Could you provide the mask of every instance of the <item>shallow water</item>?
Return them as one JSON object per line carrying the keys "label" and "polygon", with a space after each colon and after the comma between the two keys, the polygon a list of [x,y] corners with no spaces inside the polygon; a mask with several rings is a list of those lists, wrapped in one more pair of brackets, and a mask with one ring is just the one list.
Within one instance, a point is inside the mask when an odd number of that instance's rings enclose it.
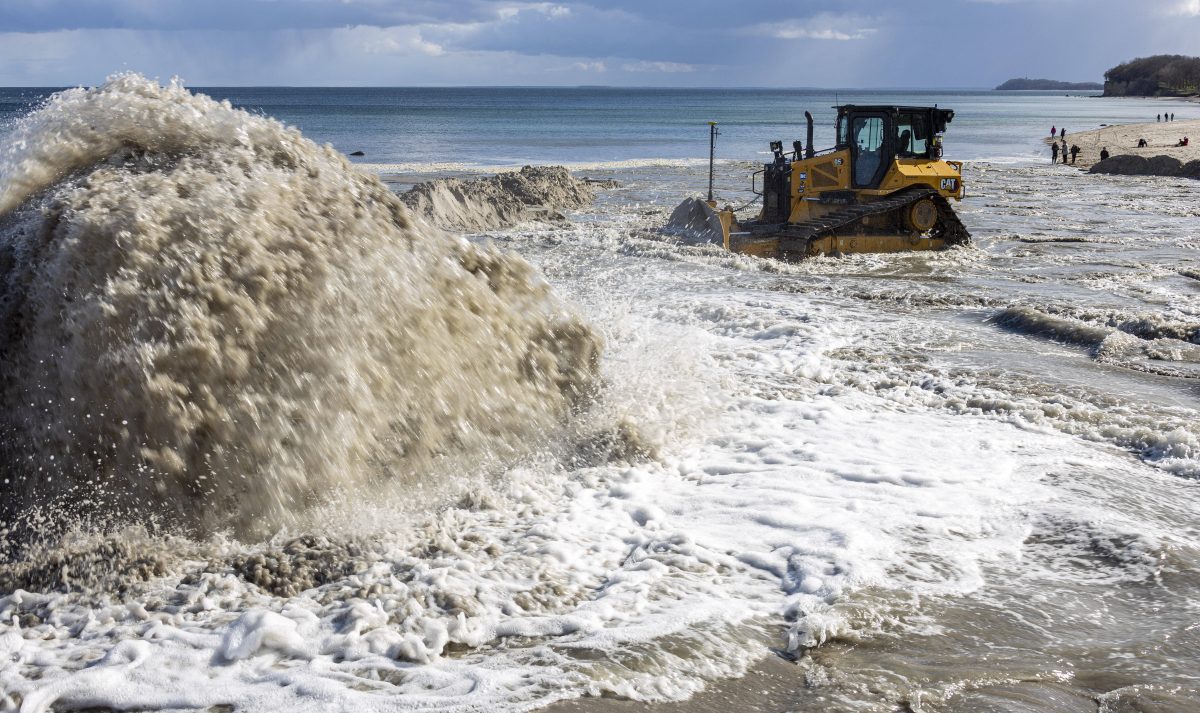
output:
{"label": "shallow water", "polygon": [[[800,659],[794,691],[761,705],[764,709],[1070,710],[1187,710],[1200,702],[1193,661],[1200,648],[1195,592],[1200,540],[1196,524],[1197,495],[1199,283],[1180,274],[1195,266],[1194,188],[1186,182],[1152,178],[1099,179],[1056,169],[975,164],[967,172],[975,199],[962,206],[976,243],[966,250],[934,255],[864,256],[787,266],[739,261],[688,247],[655,253],[669,264],[643,289],[656,307],[686,287],[662,275],[712,269],[716,289],[707,308],[722,315],[708,330],[727,333],[732,312],[761,307],[763,324],[800,313],[833,341],[822,348],[813,371],[772,368],[771,389],[809,407],[827,397],[854,410],[852,422],[819,429],[823,452],[852,453],[852,474],[828,464],[819,469],[873,485],[870,496],[840,482],[838,506],[857,509],[887,499],[886,492],[933,484],[887,472],[864,454],[887,458],[889,471],[913,457],[921,474],[955,472],[955,458],[965,456],[981,480],[955,479],[955,522],[927,521],[919,495],[909,490],[871,521],[873,542],[896,527],[899,547],[880,559],[884,572],[831,604],[840,622],[829,640]],[[752,507],[787,512],[797,530],[828,511],[793,507],[774,490]],[[765,361],[761,332],[743,336],[755,346],[726,363]],[[774,432],[755,421],[728,424],[731,432]],[[1066,200],[1040,201],[1008,190],[1016,182],[1030,195],[1056,193]],[[781,430],[800,443],[812,432],[790,424]],[[1016,310],[1026,318],[1005,323],[1003,316]],[[939,438],[942,417],[953,436]],[[640,244],[634,250],[643,255],[656,250]]]}
{"label": "shallow water", "polygon": [[[675,702],[716,687],[778,655],[790,661],[760,707],[779,710],[1187,710],[1200,705],[1194,662],[1200,653],[1200,530],[1200,292],[1195,184],[1175,179],[1092,176],[1029,162],[972,161],[961,213],[976,242],[946,253],[823,259],[790,266],[676,244],[651,234],[682,195],[702,189],[707,168],[693,161],[597,161],[578,172],[621,182],[566,226],[533,224],[470,238],[523,256],[604,341],[600,396],[569,432],[537,427],[531,451],[499,468],[452,460],[436,473],[462,486],[450,497],[417,476],[331,493],[272,539],[188,534],[125,523],[86,528],[9,559],[0,611],[0,690],[32,711],[87,706],[146,709],[327,710],[336,706],[380,710],[525,710],[586,695]],[[719,166],[723,196],[738,201],[747,166],[732,161]]]}

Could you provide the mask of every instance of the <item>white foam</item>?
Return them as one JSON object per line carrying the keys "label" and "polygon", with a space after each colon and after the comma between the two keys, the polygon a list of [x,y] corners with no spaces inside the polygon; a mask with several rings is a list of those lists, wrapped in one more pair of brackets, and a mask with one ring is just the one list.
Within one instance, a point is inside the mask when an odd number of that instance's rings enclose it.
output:
{"label": "white foam", "polygon": [[[49,710],[50,704],[197,708],[226,703],[246,711],[364,708],[379,710],[521,710],[535,702],[606,692],[648,701],[687,698],[713,678],[738,674],[764,653],[768,641],[801,648],[872,625],[857,612],[856,594],[871,589],[897,597],[962,594],[982,588],[987,563],[1018,559],[1030,527],[1026,513],[1063,510],[1041,476],[1084,455],[1101,468],[1129,467],[1056,434],[1038,435],[983,418],[901,409],[885,399],[840,387],[843,376],[825,354],[856,340],[856,325],[802,297],[731,292],[701,300],[665,297],[646,311],[634,309],[610,334],[609,379],[620,381],[646,367],[663,379],[674,369],[716,369],[707,384],[713,403],[681,418],[692,422],[667,440],[662,461],[558,471],[541,467],[511,471],[480,509],[451,509],[429,521],[377,534],[384,550],[352,576],[292,598],[273,598],[230,575],[206,575],[198,585],[178,587],[195,605],[135,615],[123,606],[73,607],[62,597],[0,600],[0,617],[55,609],[53,618],[2,634],[11,651],[15,632],[23,638],[15,658],[0,662],[0,686],[23,694],[30,711]],[[687,358],[661,369],[645,360],[665,335]],[[670,399],[669,393],[619,389],[613,398]],[[81,668],[87,650],[105,655],[101,662]],[[32,665],[42,678],[25,678]]]}

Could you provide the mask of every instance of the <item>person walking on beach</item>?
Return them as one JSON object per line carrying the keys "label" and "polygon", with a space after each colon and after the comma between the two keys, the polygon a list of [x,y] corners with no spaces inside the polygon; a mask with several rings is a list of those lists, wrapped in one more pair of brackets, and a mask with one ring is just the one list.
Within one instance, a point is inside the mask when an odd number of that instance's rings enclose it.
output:
{"label": "person walking on beach", "polygon": [[1058,144],[1052,140],[1051,144],[1052,164],[1056,164],[1058,162],[1059,150]]}
{"label": "person walking on beach", "polygon": [[1161,122],[1162,118],[1162,116],[1161,114],[1157,114],[1156,117],[1156,123]]}
{"label": "person walking on beach", "polygon": [[1077,156],[1081,149],[1078,145],[1072,145],[1070,150],[1071,160],[1071,164],[1075,165]]}
{"label": "person walking on beach", "polygon": [[1110,156],[1109,152],[1108,152],[1106,147],[1102,147],[1102,149],[1099,155],[1101,161],[1107,160]]}
{"label": "person walking on beach", "polygon": [[1174,113],[1171,113],[1170,115],[1171,119],[1169,119],[1173,122],[1175,120],[1175,116]]}
{"label": "person walking on beach", "polygon": [[1060,130],[1059,134],[1060,138],[1064,140],[1065,141],[1066,132],[1065,127]]}
{"label": "person walking on beach", "polygon": [[1052,137],[1055,137],[1056,135],[1056,130],[1057,132],[1056,126],[1052,126],[1051,133]]}
{"label": "person walking on beach", "polygon": [[[1062,162],[1064,165],[1067,163],[1068,155],[1068,149],[1067,144],[1064,137],[1061,141],[1061,148]],[[1062,135],[1060,133],[1060,138]]]}

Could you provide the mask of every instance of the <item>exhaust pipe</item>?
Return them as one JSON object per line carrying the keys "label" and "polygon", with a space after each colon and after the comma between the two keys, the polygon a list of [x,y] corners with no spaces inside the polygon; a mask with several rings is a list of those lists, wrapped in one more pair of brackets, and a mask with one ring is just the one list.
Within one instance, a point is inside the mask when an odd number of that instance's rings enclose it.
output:
{"label": "exhaust pipe", "polygon": [[813,117],[810,112],[806,111],[804,112],[806,119],[807,125],[805,158],[811,158],[816,154],[813,147],[814,123]]}

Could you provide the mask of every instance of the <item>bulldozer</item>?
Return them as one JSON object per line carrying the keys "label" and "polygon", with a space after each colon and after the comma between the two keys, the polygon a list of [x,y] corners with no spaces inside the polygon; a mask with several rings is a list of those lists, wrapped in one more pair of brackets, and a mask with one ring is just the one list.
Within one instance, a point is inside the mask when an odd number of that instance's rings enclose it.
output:
{"label": "bulldozer", "polygon": [[754,219],[740,220],[729,205],[719,209],[712,197],[712,169],[717,126],[710,123],[710,171],[708,200],[689,199],[674,210],[667,231],[721,243],[732,252],[792,261],[821,255],[938,250],[968,243],[971,237],[949,201],[965,198],[961,162],[942,160],[942,135],[955,115],[952,110],[933,107],[837,105],[836,146],[819,152],[813,149],[814,119],[806,110],[806,144],[796,141],[786,154],[780,141],[770,142],[773,160],[751,176],[751,189],[761,200],[761,209]]}

